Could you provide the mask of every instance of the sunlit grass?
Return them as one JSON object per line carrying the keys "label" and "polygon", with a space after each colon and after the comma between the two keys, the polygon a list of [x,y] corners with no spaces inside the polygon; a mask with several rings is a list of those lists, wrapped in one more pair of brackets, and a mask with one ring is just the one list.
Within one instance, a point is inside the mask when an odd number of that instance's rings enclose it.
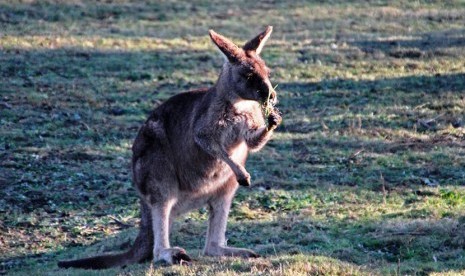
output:
{"label": "sunlit grass", "polygon": [[66,49],[72,48],[76,50],[80,49],[85,50],[96,50],[103,51],[107,50],[116,51],[145,51],[164,50],[171,51],[175,47],[176,50],[201,50],[212,49],[210,41],[207,37],[184,39],[180,38],[168,39],[162,39],[146,37],[122,38],[117,38],[94,36],[87,37],[83,36],[55,36],[51,35],[43,36],[17,36],[5,35],[0,41],[0,47],[7,49],[16,49],[29,50],[34,49],[38,50],[43,49]]}

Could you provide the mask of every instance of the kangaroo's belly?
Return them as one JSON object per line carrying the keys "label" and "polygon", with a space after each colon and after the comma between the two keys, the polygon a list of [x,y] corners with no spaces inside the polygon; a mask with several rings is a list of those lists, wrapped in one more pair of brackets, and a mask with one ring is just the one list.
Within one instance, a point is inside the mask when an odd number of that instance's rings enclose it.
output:
{"label": "kangaroo's belly", "polygon": [[[217,199],[235,192],[238,186],[236,177],[230,167],[225,162],[217,160],[212,168],[202,173],[205,176],[194,179],[189,183],[189,189],[179,191],[177,202],[173,210],[175,216],[204,206],[211,200]],[[245,143],[240,143],[229,151],[231,158],[236,162],[244,164],[247,157],[247,147]]]}
{"label": "kangaroo's belly", "polygon": [[[175,165],[178,177],[180,190],[198,193],[207,193],[219,187],[229,179],[234,176],[234,174],[230,167],[225,162],[218,158],[214,158],[203,152],[198,152],[196,155],[192,156],[188,159],[179,158]],[[241,142],[228,150],[228,155],[236,162],[244,166],[246,160],[248,151],[245,142]]]}
{"label": "kangaroo's belly", "polygon": [[225,166],[223,170],[218,172],[218,174],[201,180],[195,189],[189,190],[180,190],[177,197],[175,205],[172,212],[174,216],[175,216],[206,206],[210,200],[214,200],[232,192],[234,193],[238,186],[238,184],[235,176],[229,167]]}

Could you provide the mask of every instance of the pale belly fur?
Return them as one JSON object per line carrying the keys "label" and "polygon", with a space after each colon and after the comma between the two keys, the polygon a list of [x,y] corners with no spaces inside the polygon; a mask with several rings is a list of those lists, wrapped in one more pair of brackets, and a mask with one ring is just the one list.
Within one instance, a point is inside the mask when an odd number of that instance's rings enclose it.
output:
{"label": "pale belly fur", "polygon": [[[180,191],[176,202],[172,211],[174,216],[178,216],[191,210],[200,208],[206,205],[211,198],[220,192],[220,190],[225,188],[224,185],[231,185],[231,178],[234,178],[234,187],[230,187],[235,190],[237,187],[237,183],[235,183],[235,176],[230,167],[226,163],[222,162],[223,164],[214,172],[213,172],[209,178],[205,179],[205,183],[201,187],[201,188],[195,191]],[[229,151],[231,158],[236,162],[244,164],[247,157],[247,146],[245,142],[240,143]]]}

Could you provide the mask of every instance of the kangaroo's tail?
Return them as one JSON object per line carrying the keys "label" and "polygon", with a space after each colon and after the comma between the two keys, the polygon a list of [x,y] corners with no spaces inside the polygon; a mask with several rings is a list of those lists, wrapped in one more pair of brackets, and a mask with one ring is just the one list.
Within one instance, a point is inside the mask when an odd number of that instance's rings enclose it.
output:
{"label": "kangaroo's tail", "polygon": [[146,204],[141,201],[141,214],[140,231],[132,247],[129,251],[123,253],[104,255],[87,258],[82,259],[58,262],[58,267],[63,268],[71,268],[69,267],[87,269],[102,269],[120,266],[125,266],[131,264],[144,262],[153,258],[153,233],[150,212]]}

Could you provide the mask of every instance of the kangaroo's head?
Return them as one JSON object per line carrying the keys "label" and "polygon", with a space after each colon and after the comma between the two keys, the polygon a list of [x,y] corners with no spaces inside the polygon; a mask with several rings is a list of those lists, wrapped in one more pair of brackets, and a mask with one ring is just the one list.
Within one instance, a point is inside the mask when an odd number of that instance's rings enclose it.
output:
{"label": "kangaroo's head", "polygon": [[268,26],[265,31],[261,33],[249,41],[241,48],[225,37],[216,33],[210,29],[210,37],[215,44],[226,57],[226,61],[218,81],[218,85],[224,93],[229,93],[229,96],[236,97],[247,100],[254,100],[262,103],[269,100],[274,104],[277,100],[275,91],[269,79],[270,72],[264,61],[261,59],[260,54],[272,31],[272,27]]}

